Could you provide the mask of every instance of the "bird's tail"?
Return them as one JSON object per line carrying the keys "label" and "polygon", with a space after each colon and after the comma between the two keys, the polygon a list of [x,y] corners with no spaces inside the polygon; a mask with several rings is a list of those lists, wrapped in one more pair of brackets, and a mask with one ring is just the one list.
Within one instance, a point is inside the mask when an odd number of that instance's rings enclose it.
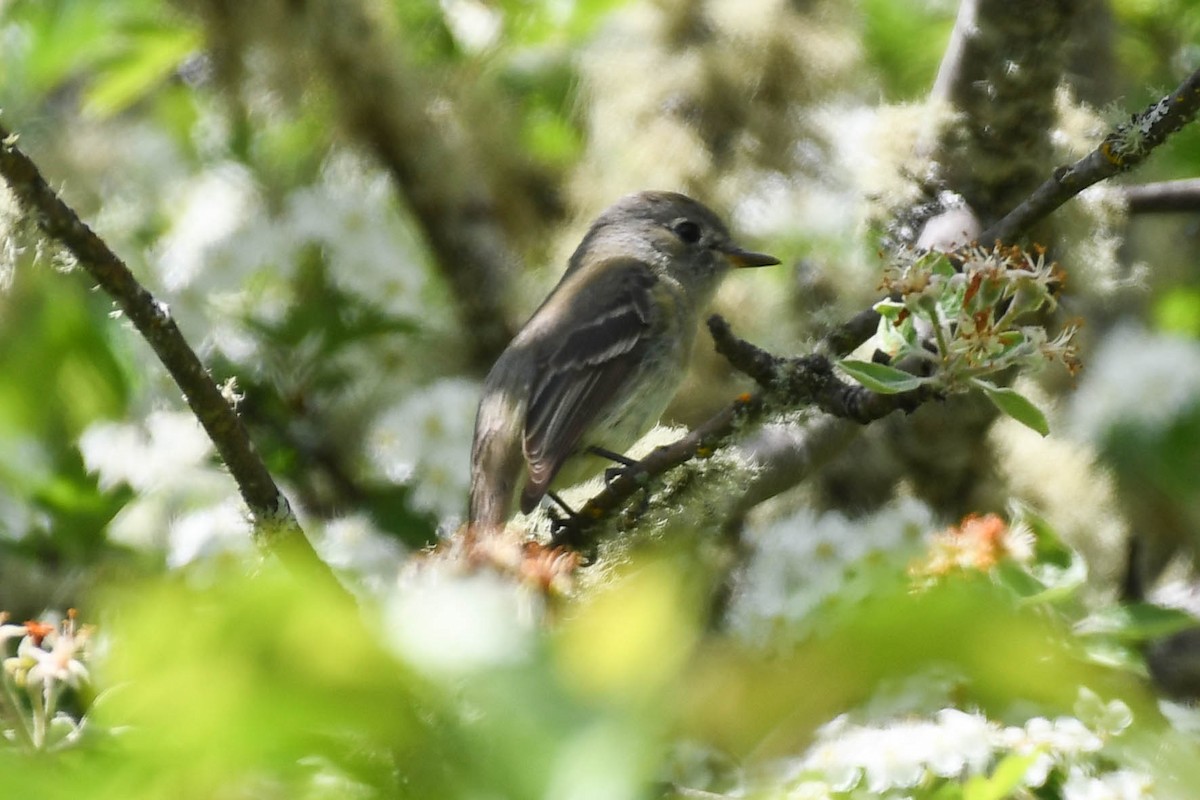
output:
{"label": "bird's tail", "polygon": [[489,401],[486,397],[481,404],[472,451],[471,475],[468,523],[473,534],[481,535],[502,530],[511,512],[515,498],[516,485],[525,475],[525,465],[519,430],[512,430],[505,423],[507,416],[489,407]]}

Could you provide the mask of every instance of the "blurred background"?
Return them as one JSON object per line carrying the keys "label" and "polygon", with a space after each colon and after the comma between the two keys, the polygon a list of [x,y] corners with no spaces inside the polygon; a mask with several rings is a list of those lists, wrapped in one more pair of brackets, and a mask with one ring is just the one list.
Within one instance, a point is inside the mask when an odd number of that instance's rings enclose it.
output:
{"label": "blurred background", "polygon": [[[208,777],[194,796],[641,797],[673,785],[720,793],[763,784],[798,793],[812,761],[781,768],[771,758],[862,729],[816,729],[890,680],[890,695],[863,717],[964,707],[977,729],[1006,725],[1073,708],[1079,683],[1165,724],[1144,686],[1143,640],[1170,630],[1123,617],[1117,636],[1079,654],[1067,632],[1133,601],[1194,608],[1200,522],[1200,195],[1164,207],[1130,187],[1200,174],[1200,130],[1186,127],[1133,173],[1085,192],[1030,234],[1069,275],[1052,327],[1081,320],[1083,372],[1019,376],[1017,384],[1049,413],[1052,435],[1041,439],[975,398],[957,398],[880,422],[841,443],[821,470],[778,479],[769,499],[746,509],[730,496],[655,532],[647,568],[589,579],[622,586],[551,640],[520,625],[527,598],[486,582],[446,596],[397,590],[397,574],[463,520],[475,402],[491,361],[553,285],[590,219],[620,195],[648,187],[683,191],[720,210],[747,245],[782,258],[783,266],[731,277],[716,304],[740,335],[780,355],[805,354],[827,332],[876,300],[887,249],[914,242],[926,218],[965,201],[986,225],[1200,66],[1200,3],[1183,0],[1008,1],[894,0],[301,0],[0,0],[0,117],[52,184],[170,310],[216,380],[238,396],[238,411],[324,558],[385,611],[355,635],[381,635],[408,666],[354,683],[325,661],[279,693],[350,692],[359,704],[346,726],[397,747],[291,772],[294,752],[326,752],[301,736],[263,761],[221,762],[211,774],[268,774],[245,795],[221,795]],[[259,628],[233,629],[236,608],[208,607],[199,634],[160,675],[159,644],[135,644],[153,626],[189,626],[193,607],[166,589],[157,613],[99,599],[123,584],[199,575],[200,590],[251,557],[250,525],[234,484],[151,350],[66,256],[44,240],[0,188],[0,604],[16,621],[75,606],[126,620],[123,674],[159,680],[147,731],[198,712],[163,702],[197,677],[184,669],[216,648],[258,665],[314,656],[306,649],[253,652]],[[1070,603],[1048,622],[984,580],[922,600],[896,584],[931,547],[930,533],[991,512],[1012,532],[1036,535],[1037,592],[1057,589]],[[749,385],[712,352],[702,330],[692,374],[664,421],[695,426]],[[455,717],[445,676],[488,675],[467,691],[476,708],[506,719],[479,730]],[[867,766],[848,766],[859,782],[787,796],[881,796],[929,783],[869,784]],[[1060,757],[1045,784],[1065,797],[1106,770]],[[282,626],[291,600],[276,586],[245,589],[248,607]],[[922,776],[995,774],[1000,744],[972,761],[965,756]],[[272,732],[326,718],[320,703],[292,719],[252,691]],[[321,648],[359,665],[384,657],[349,633]],[[157,751],[112,794],[178,764],[178,751]],[[338,624],[319,597],[297,605],[325,638]],[[937,624],[972,626],[978,638],[941,653]],[[480,772],[411,771],[425,757],[490,765]],[[608,620],[629,659],[598,667]],[[986,659],[1004,653],[1016,664],[1051,665],[1018,681]],[[383,723],[369,714],[381,703],[407,707],[413,718]],[[832,680],[813,708],[796,685]],[[1169,686],[1185,694],[1200,687],[1189,667]],[[1131,751],[1179,766],[1144,738]],[[928,679],[918,691],[895,687],[914,670]],[[246,720],[213,716],[212,737]],[[534,690],[546,671],[570,689]],[[811,417],[775,420],[803,434]],[[313,775],[342,779],[323,796]],[[71,791],[106,768],[94,760]],[[1043,743],[1011,753],[1062,753]],[[935,654],[910,659],[913,641]]]}

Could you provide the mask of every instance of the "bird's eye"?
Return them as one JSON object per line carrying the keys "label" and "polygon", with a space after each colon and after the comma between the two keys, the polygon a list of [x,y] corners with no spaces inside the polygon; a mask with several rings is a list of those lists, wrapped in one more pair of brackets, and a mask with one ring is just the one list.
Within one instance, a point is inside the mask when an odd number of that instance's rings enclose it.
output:
{"label": "bird's eye", "polygon": [[689,244],[695,244],[700,240],[702,231],[698,224],[688,219],[683,219],[676,222],[672,225],[672,229],[682,242]]}

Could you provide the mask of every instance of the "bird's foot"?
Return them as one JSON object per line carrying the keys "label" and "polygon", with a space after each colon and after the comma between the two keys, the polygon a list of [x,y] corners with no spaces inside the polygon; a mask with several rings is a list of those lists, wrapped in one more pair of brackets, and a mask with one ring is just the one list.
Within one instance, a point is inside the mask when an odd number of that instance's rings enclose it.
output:
{"label": "bird's foot", "polygon": [[587,566],[595,562],[597,555],[597,545],[594,539],[583,534],[585,518],[566,503],[557,493],[550,491],[546,495],[556,505],[548,507],[547,511],[551,521],[550,530],[550,546],[565,548],[577,553],[580,558],[580,566]]}

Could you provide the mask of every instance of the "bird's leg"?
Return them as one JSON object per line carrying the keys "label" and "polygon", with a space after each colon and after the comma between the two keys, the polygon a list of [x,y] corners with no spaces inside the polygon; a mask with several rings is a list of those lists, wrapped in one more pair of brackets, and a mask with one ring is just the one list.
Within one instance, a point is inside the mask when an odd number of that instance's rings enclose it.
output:
{"label": "bird's leg", "polygon": [[578,515],[555,491],[547,491],[546,495],[564,512],[567,519],[575,519]]}
{"label": "bird's leg", "polygon": [[572,538],[580,519],[578,514],[554,491],[547,491],[546,495],[557,507],[551,506],[547,507],[547,513],[551,522],[551,542],[557,544]]}
{"label": "bird's leg", "polygon": [[590,445],[585,452],[615,462],[621,466],[607,468],[604,473],[604,478],[606,485],[610,484],[618,477],[623,474],[629,474],[634,478],[637,474],[631,471],[639,466],[639,462],[626,456],[598,446]]}
{"label": "bird's leg", "polygon": [[[591,520],[582,516],[572,508],[554,491],[547,491],[546,496],[555,504],[547,508],[551,521],[551,545],[566,547],[577,552],[581,557],[583,566],[595,562],[597,545],[594,539],[581,539],[581,529]],[[590,445],[583,452],[612,461],[619,465],[605,469],[604,481],[608,484],[625,474],[640,484],[645,484],[645,473],[638,461],[598,446]]]}

